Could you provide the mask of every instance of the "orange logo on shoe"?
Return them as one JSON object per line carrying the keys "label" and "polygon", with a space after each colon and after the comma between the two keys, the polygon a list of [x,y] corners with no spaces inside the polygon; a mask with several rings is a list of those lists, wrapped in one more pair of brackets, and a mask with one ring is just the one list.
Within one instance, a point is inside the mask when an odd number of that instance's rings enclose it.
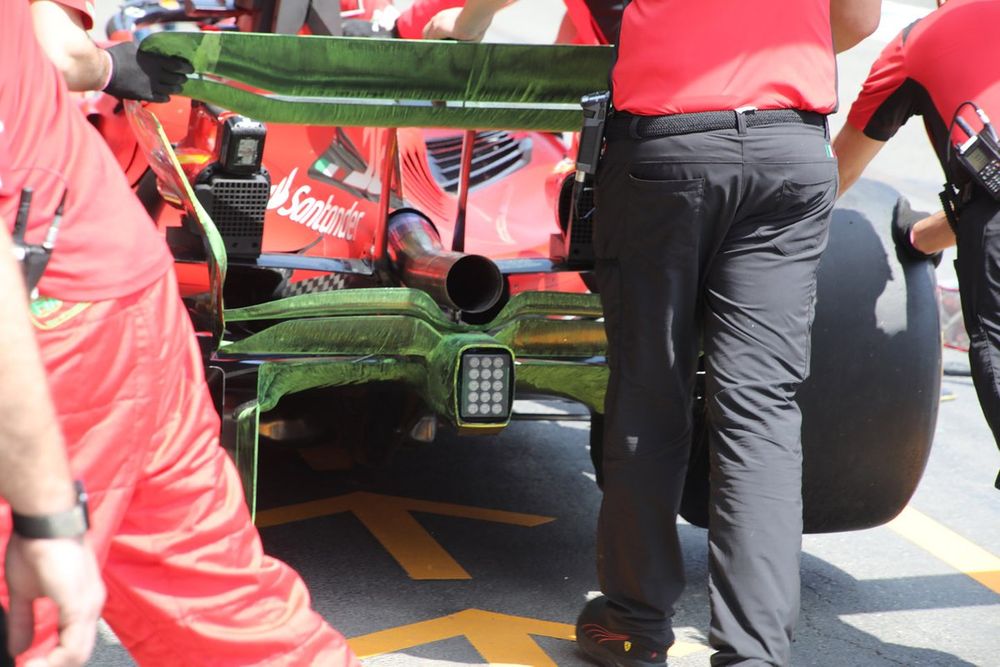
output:
{"label": "orange logo on shoe", "polygon": [[624,640],[630,647],[632,643],[628,641],[629,635],[616,634],[598,624],[584,624],[581,628],[587,635],[590,638],[598,643],[602,643],[609,641]]}

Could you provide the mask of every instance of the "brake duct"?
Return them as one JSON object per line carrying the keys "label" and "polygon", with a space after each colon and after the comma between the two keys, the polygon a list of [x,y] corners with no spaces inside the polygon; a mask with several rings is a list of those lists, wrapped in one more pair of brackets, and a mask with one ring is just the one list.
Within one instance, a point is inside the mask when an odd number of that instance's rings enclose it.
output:
{"label": "brake duct", "polygon": [[437,231],[427,217],[414,209],[400,209],[390,215],[388,223],[389,260],[404,286],[425,291],[440,305],[456,310],[472,313],[484,312],[495,305],[503,293],[503,276],[496,264],[485,256],[445,250]]}

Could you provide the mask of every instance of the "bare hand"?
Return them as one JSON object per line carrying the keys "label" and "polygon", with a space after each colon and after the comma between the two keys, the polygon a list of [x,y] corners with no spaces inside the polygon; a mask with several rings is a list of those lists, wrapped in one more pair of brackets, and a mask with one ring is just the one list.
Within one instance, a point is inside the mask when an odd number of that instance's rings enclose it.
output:
{"label": "bare hand", "polygon": [[6,577],[10,594],[10,612],[8,620],[8,647],[12,655],[17,655],[30,647],[33,637],[34,619],[32,601],[37,598],[49,597],[59,609],[59,644],[48,656],[29,661],[25,667],[79,667],[87,661],[94,647],[97,623],[102,611],[105,597],[105,590],[94,554],[87,544],[77,539],[28,539],[12,534],[6,556]]}
{"label": "bare hand", "polygon": [[490,20],[486,21],[484,25],[464,25],[470,22],[458,19],[463,10],[462,6],[443,10],[437,13],[424,27],[423,35],[424,39],[452,39],[462,41],[481,41],[490,25]]}

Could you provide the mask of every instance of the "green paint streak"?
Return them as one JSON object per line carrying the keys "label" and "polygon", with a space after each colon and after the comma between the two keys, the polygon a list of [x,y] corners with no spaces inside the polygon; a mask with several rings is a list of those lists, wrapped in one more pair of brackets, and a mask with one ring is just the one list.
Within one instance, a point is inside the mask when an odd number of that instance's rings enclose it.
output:
{"label": "green paint streak", "polygon": [[[606,88],[612,55],[610,47],[591,46],[490,44],[239,33],[187,33],[162,32],[143,39],[142,50],[187,58],[195,68],[182,93],[264,121],[317,125],[388,127],[420,126],[471,129],[528,129],[564,131],[579,130],[582,118],[578,104],[582,95]],[[478,108],[485,102],[496,108]]]}

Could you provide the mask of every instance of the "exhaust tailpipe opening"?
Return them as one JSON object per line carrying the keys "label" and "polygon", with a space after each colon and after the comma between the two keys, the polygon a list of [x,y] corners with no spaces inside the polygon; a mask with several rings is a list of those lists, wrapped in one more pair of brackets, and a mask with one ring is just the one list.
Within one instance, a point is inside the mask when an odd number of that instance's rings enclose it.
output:
{"label": "exhaust tailpipe opening", "polygon": [[451,301],[463,311],[477,313],[487,310],[497,302],[502,291],[502,276],[497,266],[490,259],[477,255],[466,255],[455,261],[447,275],[446,290]]}
{"label": "exhaust tailpipe opening", "polygon": [[483,256],[449,251],[445,249],[431,222],[422,214],[412,209],[401,209],[391,214],[388,225],[388,241],[391,261],[404,286],[425,290],[442,306],[465,312],[476,313],[488,310],[495,305],[503,293],[504,283],[503,275],[493,261]]}

